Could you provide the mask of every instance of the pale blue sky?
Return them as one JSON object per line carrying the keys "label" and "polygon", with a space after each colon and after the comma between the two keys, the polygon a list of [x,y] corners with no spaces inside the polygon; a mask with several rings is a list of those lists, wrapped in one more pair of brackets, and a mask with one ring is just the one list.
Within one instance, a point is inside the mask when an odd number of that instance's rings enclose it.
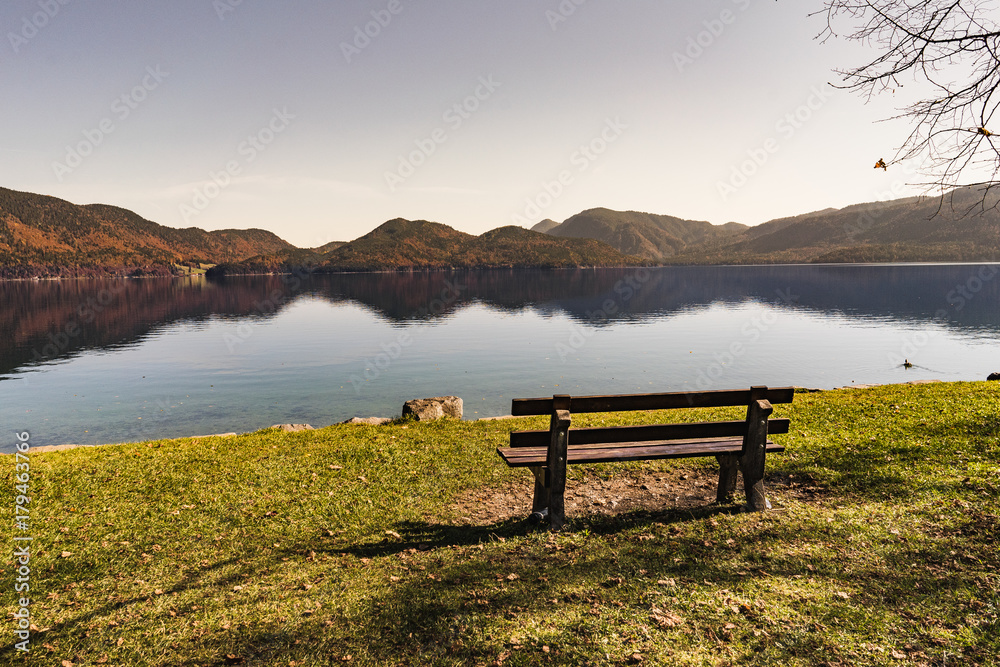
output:
{"label": "pale blue sky", "polygon": [[6,94],[0,131],[0,186],[56,196],[81,204],[98,202],[123,206],[164,225],[269,229],[300,247],[356,238],[390,218],[430,219],[476,234],[514,222],[530,225],[545,216],[559,220],[596,205],[711,221],[756,224],[776,217],[910,193],[904,172],[871,168],[906,136],[904,126],[875,122],[892,114],[892,98],[870,103],[828,85],[838,80],[832,69],[859,63],[872,53],[842,41],[818,43],[820,0],[614,0],[328,0],[170,0],[7,0],[0,7],[0,89]]}

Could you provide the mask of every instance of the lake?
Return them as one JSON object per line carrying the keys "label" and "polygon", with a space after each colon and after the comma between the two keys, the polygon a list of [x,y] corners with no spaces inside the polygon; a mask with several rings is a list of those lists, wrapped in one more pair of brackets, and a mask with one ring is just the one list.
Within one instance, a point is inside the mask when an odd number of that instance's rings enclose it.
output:
{"label": "lake", "polygon": [[794,385],[821,388],[918,380],[981,380],[1000,367],[1000,264],[958,265],[836,265],[402,273],[123,280],[73,280],[0,283],[0,409],[5,437],[0,451],[13,452],[12,432],[29,430],[33,445],[109,443],[259,429],[278,423],[309,423],[320,428],[355,416],[398,416],[407,399],[445,395],[462,396],[467,419],[508,414],[511,398],[572,394],[629,393]]}

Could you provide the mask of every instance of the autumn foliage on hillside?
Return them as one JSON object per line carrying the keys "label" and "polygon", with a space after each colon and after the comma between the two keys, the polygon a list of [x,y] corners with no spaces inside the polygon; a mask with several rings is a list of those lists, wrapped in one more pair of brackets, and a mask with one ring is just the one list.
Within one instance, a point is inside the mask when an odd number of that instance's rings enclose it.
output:
{"label": "autumn foliage on hillside", "polygon": [[319,273],[487,268],[552,268],[638,266],[650,264],[647,260],[623,254],[605,243],[591,239],[562,239],[514,226],[502,227],[475,237],[439,223],[395,219],[385,223],[365,236],[336,248],[322,256],[321,261],[309,262],[310,256],[293,257],[289,252],[277,256],[255,257],[243,262],[224,264],[211,269],[214,275],[245,273],[274,273],[303,268]]}
{"label": "autumn foliage on hillside", "polygon": [[177,263],[215,263],[219,261],[238,261],[263,253],[272,253],[294,248],[272,233],[264,230],[224,230],[209,232],[196,228],[178,229],[162,226],[125,209],[99,204],[80,206],[56,198],[0,188],[0,277],[131,275],[170,275]]}

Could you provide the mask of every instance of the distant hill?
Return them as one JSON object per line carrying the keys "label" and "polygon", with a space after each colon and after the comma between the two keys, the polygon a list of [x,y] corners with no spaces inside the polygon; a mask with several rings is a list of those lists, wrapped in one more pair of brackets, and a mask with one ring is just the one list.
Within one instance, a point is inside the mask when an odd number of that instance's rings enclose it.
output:
{"label": "distant hill", "polygon": [[560,223],[548,218],[539,222],[531,227],[531,231],[543,233],[547,233],[555,227],[559,226]]}
{"label": "distant hill", "polygon": [[347,241],[331,241],[317,248],[311,249],[315,252],[322,254],[326,254],[344,245],[346,245]]}
{"label": "distant hill", "polygon": [[944,197],[916,197],[854,205],[839,209],[832,208],[775,220],[751,227],[735,223],[720,225],[631,211],[621,212],[601,208],[584,211],[547,230],[549,235],[592,238],[604,241],[624,253],[637,255],[665,264],[746,264],[750,263],[975,261],[1000,260],[1000,209],[992,199],[982,206],[982,190],[959,188]]}
{"label": "distant hill", "polygon": [[394,219],[383,224],[371,232],[326,254],[319,263],[300,262],[291,257],[275,263],[273,258],[253,258],[243,262],[222,264],[210,270],[210,275],[286,271],[302,268],[317,272],[397,271],[460,268],[560,268],[606,266],[636,266],[650,263],[640,258],[623,254],[604,243],[593,239],[561,239],[515,226],[502,227],[477,236],[461,232],[440,223]]}
{"label": "distant hill", "polygon": [[165,275],[184,273],[183,266],[218,265],[209,271],[221,275],[239,273],[264,274],[303,269],[327,272],[388,271],[454,268],[635,266],[647,264],[723,264],[823,262],[966,261],[1000,260],[1000,208],[994,198],[983,205],[981,189],[959,188],[945,197],[916,197],[823,210],[775,220],[751,227],[733,222],[720,225],[657,214],[596,208],[581,212],[560,223],[544,219],[531,230],[511,225],[476,236],[430,221],[391,220],[352,242],[331,242],[314,249],[298,249],[269,231],[259,229],[207,231],[196,228],[177,229],[160,225],[123,208],[99,204],[81,206],[51,197],[0,188],[0,278],[48,276]]}
{"label": "distant hill", "polygon": [[206,273],[213,276],[232,275],[260,275],[290,273],[294,271],[315,267],[324,261],[326,255],[311,249],[291,249],[268,254],[256,255],[244,260],[233,262],[221,262],[208,269]]}
{"label": "distant hill", "polygon": [[329,253],[326,260],[319,265],[319,269],[356,271],[379,270],[394,270],[408,268],[443,268],[451,266],[456,249],[475,237],[439,223],[424,221],[411,221],[398,218],[384,223],[369,233]]}
{"label": "distant hill", "polygon": [[468,242],[460,251],[459,266],[468,267],[534,267],[557,268],[607,266],[636,266],[651,263],[633,255],[622,253],[602,241],[591,239],[559,239],[515,226],[506,226],[485,233]]}
{"label": "distant hill", "polygon": [[271,232],[259,229],[207,231],[196,228],[178,229],[159,225],[125,209],[99,204],[80,206],[56,198],[0,188],[0,277],[26,277],[52,275],[116,275],[171,274],[175,264],[239,261],[253,256],[295,249]]}
{"label": "distant hill", "polygon": [[727,242],[690,247],[670,259],[670,263],[701,264],[739,263],[840,262],[943,261],[984,261],[1000,259],[1000,211],[990,202],[982,206],[982,191],[970,188],[962,188],[942,197],[916,197],[854,205],[839,209],[828,209],[789,218],[775,220],[750,228]]}
{"label": "distant hill", "polygon": [[515,226],[502,227],[477,236],[467,234],[438,223],[397,219],[385,223],[372,232],[331,252],[318,269],[333,271],[358,271],[378,269],[476,268],[523,267],[564,268],[586,266],[622,266],[644,264],[641,259],[628,256],[601,242],[591,239],[559,239]]}
{"label": "distant hill", "polygon": [[584,211],[547,230],[548,235],[570,238],[591,238],[603,241],[622,252],[660,262],[684,252],[692,246],[728,239],[748,229],[745,225],[734,223],[719,226],[703,221],[692,221],[665,215],[657,215],[632,211],[622,212],[601,208]]}

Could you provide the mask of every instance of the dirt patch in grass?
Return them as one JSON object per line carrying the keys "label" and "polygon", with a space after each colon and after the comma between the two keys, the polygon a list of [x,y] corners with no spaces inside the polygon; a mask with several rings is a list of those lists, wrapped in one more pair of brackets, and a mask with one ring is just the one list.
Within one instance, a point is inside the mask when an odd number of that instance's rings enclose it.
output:
{"label": "dirt patch in grass", "polygon": [[[611,516],[643,511],[655,513],[682,510],[701,509],[716,502],[718,472],[702,466],[670,470],[628,470],[607,476],[596,469],[585,469],[567,481],[565,500],[567,516],[581,518],[591,515]],[[449,508],[458,522],[476,526],[486,526],[511,520],[524,519],[530,514],[533,490],[533,477],[526,470],[522,478],[497,487],[476,489],[461,495]],[[775,510],[790,500],[808,501],[826,493],[810,479],[778,473],[769,476],[765,481],[767,495]],[[742,502],[743,480],[740,474],[737,488],[736,503]]]}

